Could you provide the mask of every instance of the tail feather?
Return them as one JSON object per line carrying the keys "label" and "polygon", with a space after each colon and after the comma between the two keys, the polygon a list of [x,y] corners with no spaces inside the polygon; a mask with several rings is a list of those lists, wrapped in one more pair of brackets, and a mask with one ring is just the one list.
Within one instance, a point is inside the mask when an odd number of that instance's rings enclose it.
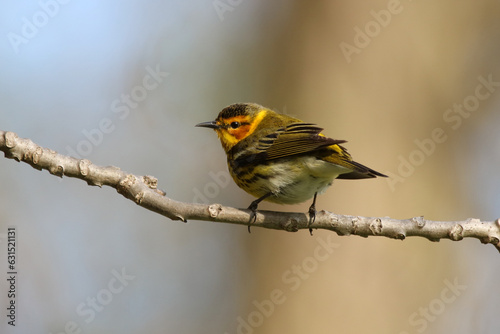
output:
{"label": "tail feather", "polygon": [[349,161],[349,163],[355,167],[354,171],[342,174],[341,174],[336,178],[339,179],[362,179],[380,177],[387,177],[387,176],[363,165],[354,161]]}

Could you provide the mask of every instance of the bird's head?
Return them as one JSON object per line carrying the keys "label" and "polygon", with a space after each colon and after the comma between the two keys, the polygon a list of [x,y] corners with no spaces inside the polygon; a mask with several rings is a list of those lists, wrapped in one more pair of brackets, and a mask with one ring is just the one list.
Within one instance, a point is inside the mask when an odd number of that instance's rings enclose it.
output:
{"label": "bird's head", "polygon": [[225,151],[228,152],[233,146],[253,133],[264,117],[269,114],[274,112],[260,105],[252,103],[237,103],[225,107],[214,121],[200,123],[195,126],[202,127],[211,128],[215,130]]}

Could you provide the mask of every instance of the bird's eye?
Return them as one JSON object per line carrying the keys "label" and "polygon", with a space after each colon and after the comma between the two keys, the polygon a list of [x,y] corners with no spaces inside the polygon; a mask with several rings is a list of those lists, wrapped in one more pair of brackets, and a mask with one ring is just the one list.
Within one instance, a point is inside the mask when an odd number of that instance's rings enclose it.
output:
{"label": "bird's eye", "polygon": [[238,122],[231,122],[230,125],[231,128],[236,129],[240,126],[240,123]]}

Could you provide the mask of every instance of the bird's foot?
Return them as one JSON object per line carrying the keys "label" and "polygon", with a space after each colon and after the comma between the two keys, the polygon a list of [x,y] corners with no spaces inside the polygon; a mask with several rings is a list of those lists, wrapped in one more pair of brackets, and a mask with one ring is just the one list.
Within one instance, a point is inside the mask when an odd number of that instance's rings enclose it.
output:
{"label": "bird's foot", "polygon": [[309,214],[309,221],[308,223],[310,235],[312,236],[312,229],[310,226],[315,222],[316,216],[316,212],[317,212],[315,207],[317,195],[317,193],[315,193],[313,200],[313,202],[309,208],[308,212]]}
{"label": "bird's foot", "polygon": [[248,228],[248,233],[251,233],[251,229],[250,229],[252,224],[255,223],[256,219],[256,214],[259,201],[257,200],[256,200],[252,202],[248,208],[248,210],[251,210],[250,218]]}

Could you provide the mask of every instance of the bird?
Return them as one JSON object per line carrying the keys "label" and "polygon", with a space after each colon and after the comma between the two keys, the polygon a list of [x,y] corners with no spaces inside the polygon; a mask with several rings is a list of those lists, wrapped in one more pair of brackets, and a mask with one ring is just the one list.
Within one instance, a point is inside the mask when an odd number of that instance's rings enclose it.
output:
{"label": "bird", "polygon": [[255,220],[258,206],[262,200],[280,204],[292,204],[301,203],[313,198],[313,201],[309,208],[309,227],[315,220],[317,195],[323,193],[332,183],[334,179],[366,179],[387,176],[355,161],[342,145],[347,141],[329,138],[322,133],[324,129],[312,123],[308,123],[288,115],[279,113],[255,103],[234,103],[222,109],[215,120],[196,124],[196,127],[212,128],[217,135],[227,156],[228,169],[235,183],[243,190],[257,198],[248,207],[251,213],[248,229]]}

